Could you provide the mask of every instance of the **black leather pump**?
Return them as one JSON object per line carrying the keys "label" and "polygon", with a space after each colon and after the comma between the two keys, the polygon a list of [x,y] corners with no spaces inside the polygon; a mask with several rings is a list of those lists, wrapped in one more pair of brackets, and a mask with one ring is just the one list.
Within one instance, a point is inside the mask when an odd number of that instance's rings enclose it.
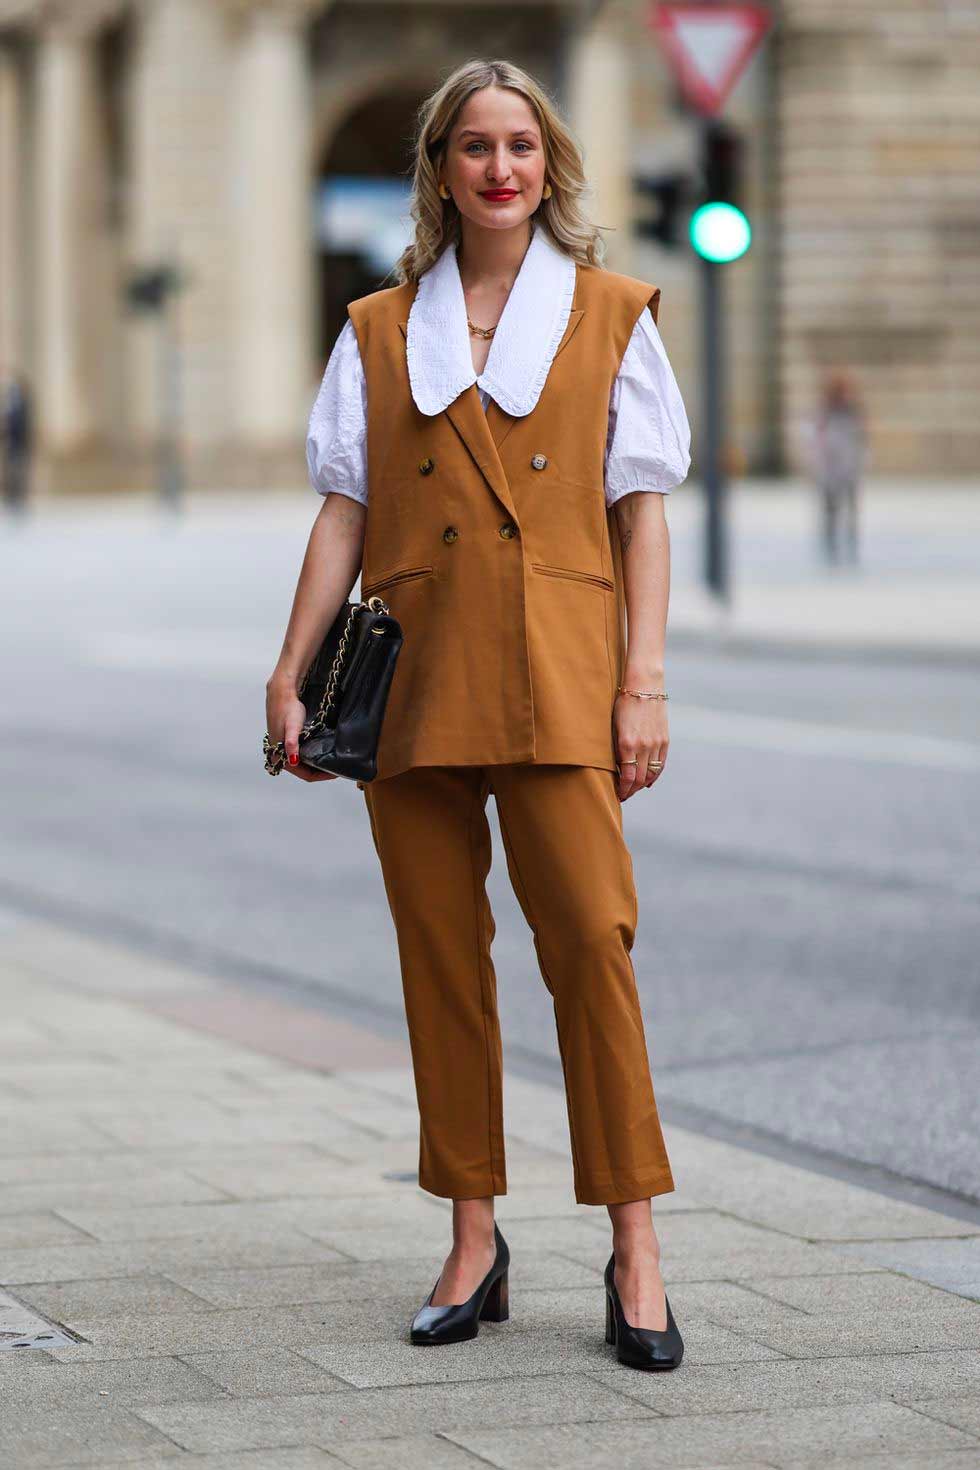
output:
{"label": "black leather pump", "polygon": [[410,1339],[413,1344],[446,1344],[476,1338],[480,1321],[504,1322],[509,1316],[508,1269],[510,1257],[508,1245],[495,1222],[496,1257],[492,1266],[469,1299],[459,1304],[431,1305],[438,1279],[426,1301],[416,1314],[411,1324]]}
{"label": "black leather pump", "polygon": [[618,1360],[628,1366],[646,1370],[667,1370],[678,1367],[683,1357],[684,1345],[666,1296],[667,1327],[662,1331],[634,1327],[627,1323],[614,1278],[615,1257],[613,1252],[608,1262],[604,1276],[606,1292],[606,1342],[616,1346]]}

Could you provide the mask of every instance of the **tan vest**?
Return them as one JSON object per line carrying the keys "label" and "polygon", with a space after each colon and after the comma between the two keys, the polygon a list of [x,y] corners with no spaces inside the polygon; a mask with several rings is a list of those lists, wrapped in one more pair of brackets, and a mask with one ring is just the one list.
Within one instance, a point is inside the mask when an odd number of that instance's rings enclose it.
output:
{"label": "tan vest", "polygon": [[404,642],[392,684],[378,754],[378,780],[414,766],[551,762],[616,769],[611,712],[624,667],[626,628],[620,542],[603,491],[609,396],[635,323],[647,305],[657,321],[660,289],[619,273],[577,265],[573,310],[535,408],[524,417],[511,416],[491,401],[485,414],[475,383],[437,416],[422,415],[411,396],[406,353],[407,318],[417,287],[409,284],[372,293],[349,304],[367,382],[369,493],[360,595],[381,594],[403,626]]}

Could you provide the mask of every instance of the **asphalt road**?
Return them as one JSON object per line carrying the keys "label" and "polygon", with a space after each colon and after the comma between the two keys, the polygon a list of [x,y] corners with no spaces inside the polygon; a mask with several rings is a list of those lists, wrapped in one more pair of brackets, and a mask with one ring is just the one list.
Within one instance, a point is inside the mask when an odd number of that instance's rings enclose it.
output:
{"label": "asphalt road", "polygon": [[[641,901],[634,964],[641,989],[657,1094],[667,1116],[940,1187],[980,1201],[980,680],[975,669],[762,656],[721,657],[668,647],[671,747],[665,777],[623,807]],[[387,1031],[404,1029],[395,942],[360,791],[348,782],[306,784],[263,774],[264,681],[275,660],[315,503],[306,497],[266,503],[226,498],[181,524],[133,510],[52,513],[20,529],[0,528],[3,762],[0,766],[0,903],[190,960],[215,972],[302,991],[313,1001]],[[494,948],[508,1065],[559,1078],[551,1002],[537,972],[530,936],[509,886],[492,803],[495,846],[490,892],[498,925]]]}

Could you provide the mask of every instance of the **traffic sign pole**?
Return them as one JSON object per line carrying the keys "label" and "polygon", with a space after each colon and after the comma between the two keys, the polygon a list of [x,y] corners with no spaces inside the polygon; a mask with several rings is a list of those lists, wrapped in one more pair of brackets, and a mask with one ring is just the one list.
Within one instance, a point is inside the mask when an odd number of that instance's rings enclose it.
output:
{"label": "traffic sign pole", "polygon": [[705,576],[708,586],[722,600],[729,601],[731,592],[726,528],[726,509],[727,489],[722,460],[725,428],[724,419],[724,344],[722,340],[722,326],[720,264],[707,259],[700,259],[700,284],[702,327],[702,373],[705,428],[702,446],[705,505]]}
{"label": "traffic sign pole", "polygon": [[751,239],[751,228],[739,205],[738,162],[740,147],[738,135],[718,118],[724,102],[768,30],[772,19],[765,5],[739,0],[677,0],[653,5],[650,20],[684,97],[700,118],[702,168],[705,202],[691,219],[691,242],[699,259],[699,286],[702,332],[702,427],[700,464],[705,502],[704,573],[709,590],[722,602],[731,603],[731,577],[728,536],[726,465],[726,383],[722,270],[725,264],[745,254]]}

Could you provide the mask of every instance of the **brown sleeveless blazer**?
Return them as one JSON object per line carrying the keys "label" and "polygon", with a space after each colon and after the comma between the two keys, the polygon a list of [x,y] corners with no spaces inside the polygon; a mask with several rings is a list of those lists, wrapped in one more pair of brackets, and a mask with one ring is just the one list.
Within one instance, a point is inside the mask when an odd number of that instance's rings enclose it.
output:
{"label": "brown sleeveless blazer", "polygon": [[609,396],[635,323],[647,306],[657,321],[660,290],[642,281],[599,268],[577,265],[573,309],[539,399],[529,415],[514,418],[491,401],[485,414],[474,383],[440,414],[423,415],[412,399],[406,356],[407,318],[417,287],[409,284],[372,293],[348,305],[367,381],[368,502],[360,595],[381,594],[404,628],[404,643],[391,689],[378,754],[378,780],[414,766],[550,762],[616,769],[611,711],[624,670],[626,625],[620,542],[603,491]]}

